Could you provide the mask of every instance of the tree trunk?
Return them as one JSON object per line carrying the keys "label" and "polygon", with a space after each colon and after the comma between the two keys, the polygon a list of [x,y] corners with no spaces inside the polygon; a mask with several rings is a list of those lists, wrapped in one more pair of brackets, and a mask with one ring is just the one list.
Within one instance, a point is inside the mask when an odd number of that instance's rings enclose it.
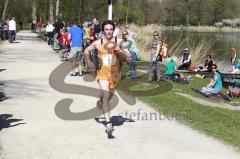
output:
{"label": "tree trunk", "polygon": [[49,0],[49,1],[50,10],[49,8],[50,13],[49,11],[50,15],[50,21],[53,22],[54,22],[54,4],[53,0]]}
{"label": "tree trunk", "polygon": [[79,9],[79,18],[82,19],[83,19],[82,12],[83,14],[82,10],[83,6],[82,8],[82,0],[80,0],[80,1],[79,5],[80,3]]}
{"label": "tree trunk", "polygon": [[112,20],[112,0],[108,0],[108,20]]}
{"label": "tree trunk", "polygon": [[6,12],[9,0],[6,0],[5,3],[2,15],[2,19],[5,20]]}
{"label": "tree trunk", "polygon": [[37,4],[36,0],[32,0],[32,20],[36,21],[37,19]]}
{"label": "tree trunk", "polygon": [[59,0],[57,0],[56,3],[56,17],[60,16],[59,15]]}

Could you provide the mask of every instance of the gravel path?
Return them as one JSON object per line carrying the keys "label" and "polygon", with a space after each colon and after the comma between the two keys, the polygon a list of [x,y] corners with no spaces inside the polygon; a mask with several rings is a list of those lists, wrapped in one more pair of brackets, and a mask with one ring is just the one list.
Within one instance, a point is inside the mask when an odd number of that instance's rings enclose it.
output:
{"label": "gravel path", "polygon": [[[145,104],[139,101],[133,106],[126,104],[120,97],[117,107],[113,109],[112,114],[116,119],[114,135],[115,139],[108,139],[106,134],[104,125],[92,119],[82,121],[76,120],[63,120],[57,117],[55,113],[55,104],[64,98],[71,98],[74,100],[70,109],[73,112],[81,112],[95,107],[96,98],[82,95],[60,93],[52,89],[49,85],[49,76],[54,69],[60,64],[57,54],[34,34],[27,31],[20,31],[17,37],[17,43],[11,44],[4,42],[0,47],[0,69],[7,69],[0,72],[0,90],[6,97],[0,104],[0,119],[1,123],[0,140],[0,158],[7,159],[79,159],[79,158],[88,159],[102,158],[109,159],[121,159],[125,158],[138,159],[157,159],[157,158],[170,159],[240,159],[240,153],[235,151],[232,147],[228,146],[221,142],[211,138],[173,120],[168,119],[164,116],[160,119],[150,118],[150,113],[159,114]],[[82,85],[97,88],[97,82],[86,82],[80,77],[66,77],[65,82],[78,85]],[[187,111],[183,113],[190,116]]]}

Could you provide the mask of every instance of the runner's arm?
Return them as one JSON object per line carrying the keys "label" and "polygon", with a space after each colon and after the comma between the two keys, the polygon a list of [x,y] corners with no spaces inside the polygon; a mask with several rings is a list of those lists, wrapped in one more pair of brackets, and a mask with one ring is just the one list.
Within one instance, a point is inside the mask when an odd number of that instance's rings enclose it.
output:
{"label": "runner's arm", "polygon": [[86,59],[87,64],[90,68],[94,68],[94,64],[91,62],[90,58],[91,52],[95,50],[96,48],[96,42],[94,42],[84,50],[84,54]]}

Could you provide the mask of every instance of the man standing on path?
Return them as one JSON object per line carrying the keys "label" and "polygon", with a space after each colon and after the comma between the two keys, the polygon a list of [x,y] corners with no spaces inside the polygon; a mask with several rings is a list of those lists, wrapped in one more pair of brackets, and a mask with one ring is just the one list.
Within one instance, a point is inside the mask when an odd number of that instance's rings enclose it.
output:
{"label": "man standing on path", "polygon": [[20,20],[19,23],[18,23],[21,30],[23,29],[23,22],[24,21]]}
{"label": "man standing on path", "polygon": [[83,29],[77,26],[77,20],[73,25],[71,29],[69,30],[68,35],[68,40],[70,40],[72,41],[70,53],[68,59],[68,60],[72,62],[73,70],[71,74],[71,76],[81,76],[83,75],[82,70],[83,51],[83,43],[84,33]]}
{"label": "man standing on path", "polygon": [[48,39],[48,45],[52,45],[52,41],[54,28],[51,22],[52,21],[48,21],[48,23],[46,27],[46,31]]}
{"label": "man standing on path", "polygon": [[12,43],[14,42],[16,34],[16,24],[15,19],[13,16],[12,20],[9,21],[9,42]]}
{"label": "man standing on path", "polygon": [[60,32],[60,31],[64,26],[63,21],[62,23],[61,19],[58,18],[55,23],[54,26],[55,27],[54,30],[54,49],[57,50],[59,49],[59,43],[58,36]]}

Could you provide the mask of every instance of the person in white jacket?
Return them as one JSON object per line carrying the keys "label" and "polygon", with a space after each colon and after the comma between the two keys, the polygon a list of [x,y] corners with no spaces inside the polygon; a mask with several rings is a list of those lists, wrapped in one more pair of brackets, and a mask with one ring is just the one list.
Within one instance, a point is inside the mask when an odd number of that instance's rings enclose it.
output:
{"label": "person in white jacket", "polygon": [[15,41],[16,31],[16,22],[14,16],[9,22],[9,42],[12,43]]}
{"label": "person in white jacket", "polygon": [[54,26],[53,26],[51,21],[49,21],[47,26],[46,27],[46,31],[48,38],[48,45],[51,45],[53,40],[54,32],[53,34],[54,30]]}

